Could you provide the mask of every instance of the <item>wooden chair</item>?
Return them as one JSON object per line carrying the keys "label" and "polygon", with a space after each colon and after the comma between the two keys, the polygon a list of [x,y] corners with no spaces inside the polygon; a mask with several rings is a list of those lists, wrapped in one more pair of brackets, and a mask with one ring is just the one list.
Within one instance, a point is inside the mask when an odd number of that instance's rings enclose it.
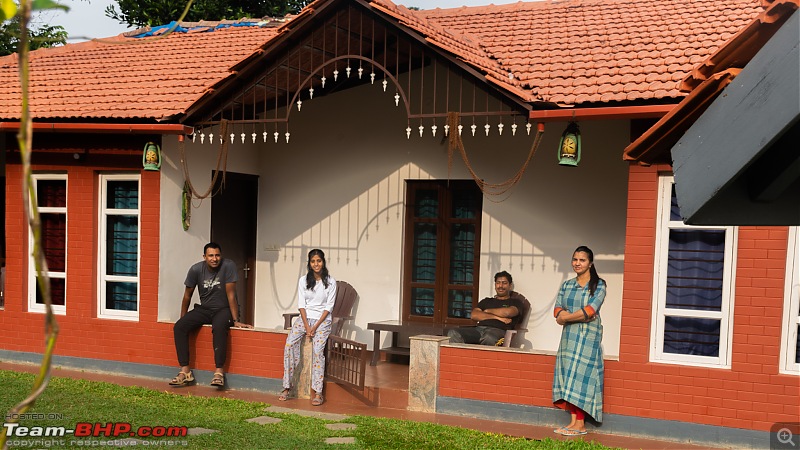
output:
{"label": "wooden chair", "polygon": [[502,346],[505,347],[510,347],[514,338],[519,331],[527,331],[527,329],[523,328],[527,323],[530,310],[530,302],[521,294],[513,290],[510,297],[519,299],[521,306],[521,310],[519,311],[520,319],[515,328],[511,330],[507,330],[504,339]]}
{"label": "wooden chair", "polygon": [[[352,310],[358,295],[354,288],[347,281],[337,281],[337,290],[334,308],[332,312],[332,325],[331,336],[340,336],[344,321],[353,319]],[[291,329],[293,319],[299,316],[299,312],[283,313],[284,321],[284,329]]]}

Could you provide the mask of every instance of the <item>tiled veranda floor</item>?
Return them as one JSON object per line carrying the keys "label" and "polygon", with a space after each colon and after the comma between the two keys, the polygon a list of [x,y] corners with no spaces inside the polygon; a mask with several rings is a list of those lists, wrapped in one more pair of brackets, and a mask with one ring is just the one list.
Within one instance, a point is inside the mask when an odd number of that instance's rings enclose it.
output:
{"label": "tiled veranda floor", "polygon": [[[222,391],[204,384],[200,384],[176,389],[168,386],[167,381],[148,378],[122,376],[114,374],[62,369],[54,369],[52,375],[56,377],[66,377],[108,382],[125,386],[138,386],[185,395],[234,398],[249,401],[257,401],[292,409],[351,415],[363,415],[429,422],[533,439],[551,438],[556,439],[583,439],[600,443],[607,446],[629,449],[678,449],[697,450],[710,448],[682,443],[660,441],[598,433],[594,433],[578,438],[568,438],[555,435],[550,427],[503,422],[440,414],[423,413],[382,406],[370,406],[356,400],[346,398],[348,392],[327,385],[328,394],[326,403],[319,407],[313,407],[308,399],[292,399],[286,402],[278,402],[276,394],[247,390],[226,389]],[[408,376],[408,365],[380,362],[376,367],[367,366],[366,384],[372,388],[386,392],[407,390]],[[0,362],[0,369],[34,373],[38,372],[38,366]],[[397,405],[396,401],[383,401],[379,403]]]}

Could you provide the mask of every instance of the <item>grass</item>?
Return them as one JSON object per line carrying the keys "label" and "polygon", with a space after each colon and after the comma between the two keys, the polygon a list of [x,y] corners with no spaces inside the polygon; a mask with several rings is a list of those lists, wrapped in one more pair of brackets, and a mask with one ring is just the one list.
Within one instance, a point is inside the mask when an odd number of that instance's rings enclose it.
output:
{"label": "grass", "polygon": [[[581,440],[559,441],[548,439],[538,441],[428,423],[360,416],[353,416],[341,421],[357,425],[353,430],[328,430],[325,425],[334,421],[305,417],[293,414],[264,413],[265,403],[229,399],[178,395],[137,387],[123,387],[108,383],[66,378],[53,378],[48,388],[28,414],[43,414],[47,419],[28,418],[20,421],[20,427],[51,427],[62,426],[70,429],[80,422],[100,423],[129,422],[136,431],[139,427],[172,426],[201,427],[218,431],[208,434],[184,437],[146,438],[149,444],[165,448],[168,441],[176,441],[178,448],[215,449],[314,449],[332,448],[324,440],[330,437],[355,437],[355,444],[338,444],[335,449],[573,449],[599,450],[609,448],[598,444]],[[33,382],[33,375],[0,370],[0,408],[6,413],[29,392]],[[78,444],[70,441],[80,441],[85,447],[88,441],[102,441],[106,447],[113,438],[89,438],[77,437],[51,438],[10,436],[8,440],[9,448],[31,447],[40,448],[77,448]],[[262,425],[244,420],[265,415],[282,419],[281,423]],[[49,444],[35,443],[36,439],[52,439]]]}

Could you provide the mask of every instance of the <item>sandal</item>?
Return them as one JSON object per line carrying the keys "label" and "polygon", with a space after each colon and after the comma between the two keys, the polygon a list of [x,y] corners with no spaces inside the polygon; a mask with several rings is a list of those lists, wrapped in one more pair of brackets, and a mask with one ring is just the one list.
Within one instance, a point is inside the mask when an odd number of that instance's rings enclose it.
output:
{"label": "sandal", "polygon": [[223,373],[215,372],[213,376],[212,380],[210,384],[211,386],[222,387],[224,386],[224,375]]}
{"label": "sandal", "polygon": [[584,430],[580,430],[565,428],[560,434],[564,436],[573,436],[586,435],[588,431]]}
{"label": "sandal", "polygon": [[287,388],[282,391],[278,398],[279,401],[287,401],[289,398],[290,393],[290,389]]}
{"label": "sandal", "polygon": [[324,402],[324,398],[322,394],[319,394],[317,393],[311,403],[314,406],[319,406],[323,404]]}
{"label": "sandal", "polygon": [[178,375],[172,379],[169,383],[169,385],[176,386],[183,386],[194,382],[195,380],[192,371],[187,372],[180,371]]}

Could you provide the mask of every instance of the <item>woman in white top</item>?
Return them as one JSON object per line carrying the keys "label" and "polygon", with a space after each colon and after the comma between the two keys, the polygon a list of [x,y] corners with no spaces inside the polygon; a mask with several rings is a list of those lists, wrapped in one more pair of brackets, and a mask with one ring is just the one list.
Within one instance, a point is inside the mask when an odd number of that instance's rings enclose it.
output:
{"label": "woman in white top", "polygon": [[331,330],[332,318],[331,314],[333,309],[336,296],[336,280],[329,275],[326,265],[324,252],[319,249],[313,249],[308,253],[307,274],[298,280],[298,304],[300,317],[296,319],[287,338],[284,351],[284,363],[283,390],[279,397],[280,402],[289,399],[293,374],[299,362],[300,354],[300,344],[304,335],[313,341],[312,380],[312,389],[316,392],[311,405],[318,406],[323,404],[324,398],[322,394],[325,365],[325,357],[324,352],[326,343]]}

